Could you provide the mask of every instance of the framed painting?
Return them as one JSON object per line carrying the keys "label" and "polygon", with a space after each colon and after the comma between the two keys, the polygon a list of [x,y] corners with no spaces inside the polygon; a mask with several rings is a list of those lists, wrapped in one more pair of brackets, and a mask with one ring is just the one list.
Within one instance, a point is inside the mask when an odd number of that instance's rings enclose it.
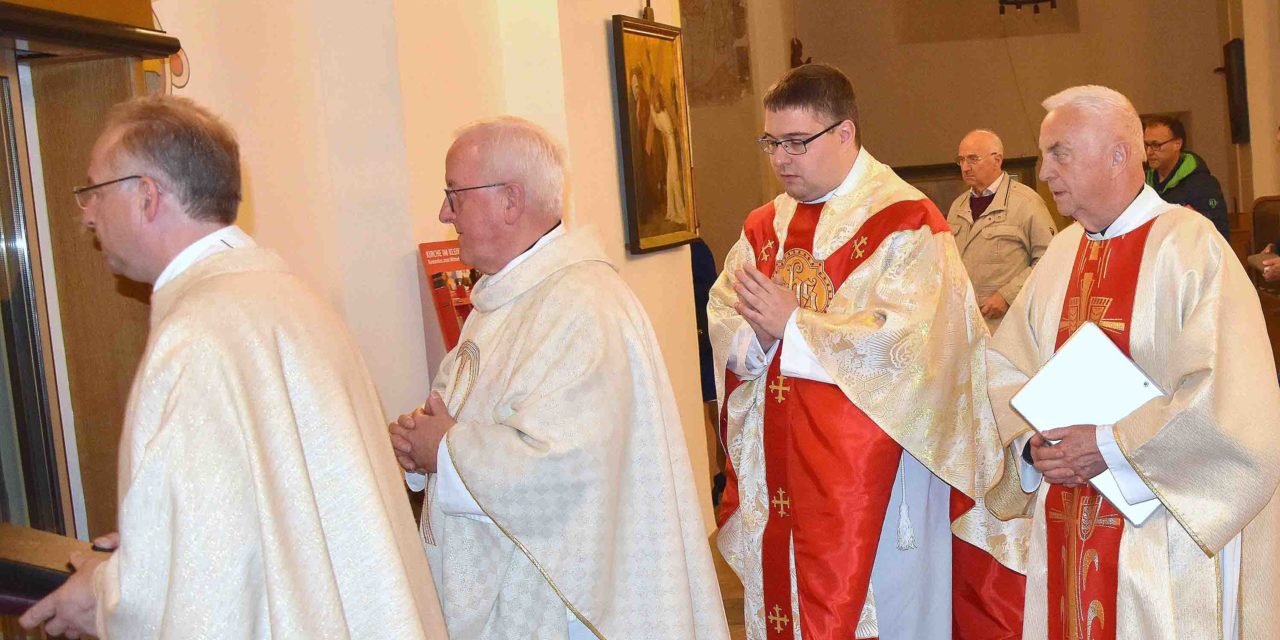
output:
{"label": "framed painting", "polygon": [[693,205],[689,115],[683,66],[680,28],[615,14],[612,21],[614,61],[628,232],[628,249],[631,254],[642,254],[688,243],[697,237],[698,227]]}

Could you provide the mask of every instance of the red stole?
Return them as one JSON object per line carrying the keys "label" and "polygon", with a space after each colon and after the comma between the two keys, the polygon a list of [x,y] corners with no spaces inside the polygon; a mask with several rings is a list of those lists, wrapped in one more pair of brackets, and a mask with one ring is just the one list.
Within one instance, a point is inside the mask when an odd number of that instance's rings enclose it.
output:
{"label": "red stole", "polygon": [[[769,508],[762,549],[765,620],[769,639],[793,638],[791,560],[794,552],[797,597],[804,638],[853,638],[865,602],[881,530],[900,459],[901,447],[859,408],[836,385],[781,375],[778,355],[767,372],[764,406],[764,449]],[[756,268],[771,278],[776,271],[784,276],[802,307],[822,314],[847,277],[893,232],[929,227],[935,234],[948,230],[939,211],[926,203],[907,201],[890,206],[866,220],[853,237],[824,261],[813,256],[813,238],[823,205],[799,205],[788,227],[785,247],[780,247],[773,227],[775,212],[771,203],[750,214],[744,232],[755,253]],[[722,499],[721,524],[738,508],[737,478],[729,462],[727,489]],[[731,371],[726,376],[726,398],[742,383]],[[722,442],[727,421],[722,413]]]}
{"label": "red stole", "polygon": [[[1124,516],[1090,484],[1068,489],[1053,483],[1048,491],[1045,504],[1047,534],[1049,639],[1054,640],[1112,640],[1116,638],[1116,603],[1119,547],[1124,525]],[[1087,320],[1096,323],[1127,356],[1134,296],[1146,241],[1153,223],[1153,219],[1137,229],[1112,239],[1097,241],[1082,237],[1070,278],[1061,314],[1055,351]]]}

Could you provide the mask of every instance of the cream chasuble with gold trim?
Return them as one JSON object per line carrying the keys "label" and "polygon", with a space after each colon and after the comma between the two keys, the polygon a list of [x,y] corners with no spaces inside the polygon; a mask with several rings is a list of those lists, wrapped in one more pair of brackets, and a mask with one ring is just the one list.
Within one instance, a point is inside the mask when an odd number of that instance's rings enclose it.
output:
{"label": "cream chasuble with gold trim", "polygon": [[335,311],[303,284],[272,251],[239,247],[200,259],[153,293],[150,334],[129,398],[119,452],[119,548],[95,573],[99,635],[104,638],[393,638],[444,639],[444,624],[386,432],[384,413],[357,346]]}
{"label": "cream chasuble with gold trim", "polygon": [[510,271],[480,279],[472,293],[473,310],[462,330],[459,346],[447,355],[433,384],[458,422],[447,434],[448,452],[459,477],[487,518],[446,514],[437,500],[437,477],[429,476],[422,532],[451,636],[479,640],[567,637],[566,608],[597,637],[623,640],[635,638],[727,639],[728,631],[679,416],[665,366],[647,315],[588,231],[578,229],[550,238]]}
{"label": "cream chasuble with gold trim", "polygon": [[[1118,557],[1119,575],[1114,611],[1105,611],[1106,623],[1118,638],[1220,638],[1223,632],[1223,548],[1241,536],[1237,637],[1249,640],[1280,637],[1280,621],[1270,599],[1280,579],[1276,564],[1280,511],[1273,497],[1280,478],[1280,430],[1274,426],[1280,411],[1280,394],[1257,294],[1231,250],[1202,215],[1163,202],[1146,188],[1134,203],[1158,209],[1142,252],[1128,333],[1130,356],[1165,393],[1113,426],[1116,442],[1133,470],[1164,505],[1140,527],[1124,521]],[[1102,303],[1081,307],[1075,317],[1063,318],[1064,299],[1084,230],[1076,223],[1056,237],[1002,323],[989,348],[990,396],[1004,442],[1011,443],[1030,429],[1008,401],[1053,354],[1061,325],[1083,318],[1109,320]],[[1004,516],[1033,515],[1024,634],[1027,640],[1050,637],[1046,568],[1051,561],[1046,548],[1045,508],[1046,482],[1033,494],[1025,493],[1019,483],[1017,452],[1007,448],[1008,474],[986,498],[990,509]]]}

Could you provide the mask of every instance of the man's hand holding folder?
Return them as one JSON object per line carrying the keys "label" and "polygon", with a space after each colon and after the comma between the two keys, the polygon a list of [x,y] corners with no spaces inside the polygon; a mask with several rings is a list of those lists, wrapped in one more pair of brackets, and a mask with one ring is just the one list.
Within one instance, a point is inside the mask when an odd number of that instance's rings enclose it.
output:
{"label": "man's hand holding folder", "polygon": [[1075,425],[1033,434],[1029,442],[1033,464],[1048,482],[1071,487],[1084,484],[1107,468],[1096,442],[1096,425]]}

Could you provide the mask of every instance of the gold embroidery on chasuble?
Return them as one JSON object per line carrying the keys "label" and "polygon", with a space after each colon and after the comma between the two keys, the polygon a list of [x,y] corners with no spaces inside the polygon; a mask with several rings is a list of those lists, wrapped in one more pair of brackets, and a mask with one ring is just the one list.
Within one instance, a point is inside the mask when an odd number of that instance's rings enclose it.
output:
{"label": "gold embroidery on chasuble", "polygon": [[759,253],[759,263],[767,263],[771,257],[771,252],[775,245],[774,240],[770,239],[761,249]]}
{"label": "gold embroidery on chasuble", "polygon": [[787,251],[783,256],[780,267],[780,272],[786,284],[796,295],[798,304],[804,309],[821,313],[825,313],[835,295],[835,289],[831,280],[824,268],[823,262],[817,259],[806,249],[794,248]]}
{"label": "gold embroidery on chasuble", "polygon": [[1067,302],[1059,324],[1059,340],[1069,337],[1082,325],[1087,321],[1095,323],[1105,332],[1115,335],[1123,333],[1127,326],[1125,320],[1108,315],[1115,300],[1114,297],[1095,295],[1097,287],[1107,276],[1112,255],[1112,242],[1087,240],[1089,244],[1077,260],[1084,260],[1085,264],[1075,270],[1083,272],[1078,282],[1078,294],[1071,297]]}
{"label": "gold embroidery on chasuble", "polygon": [[472,340],[466,340],[460,345],[451,396],[459,399],[458,403],[451,409],[455,415],[464,406],[476,382],[478,374],[478,362],[480,354],[478,346]]}
{"label": "gold embroidery on chasuble", "polygon": [[1099,529],[1120,529],[1122,522],[1111,505],[1105,505],[1102,495],[1082,495],[1082,488],[1061,491],[1061,508],[1049,507],[1049,521],[1070,529],[1072,523],[1077,524],[1075,535],[1066,535],[1060,560],[1063,573],[1072,583],[1058,599],[1059,615],[1063,625],[1061,637],[1070,640],[1088,640],[1094,637],[1093,629],[1096,623],[1100,629],[1107,629],[1106,608],[1100,599],[1092,598],[1085,604],[1090,575],[1115,571],[1115,567],[1102,567],[1099,551],[1087,545]]}

